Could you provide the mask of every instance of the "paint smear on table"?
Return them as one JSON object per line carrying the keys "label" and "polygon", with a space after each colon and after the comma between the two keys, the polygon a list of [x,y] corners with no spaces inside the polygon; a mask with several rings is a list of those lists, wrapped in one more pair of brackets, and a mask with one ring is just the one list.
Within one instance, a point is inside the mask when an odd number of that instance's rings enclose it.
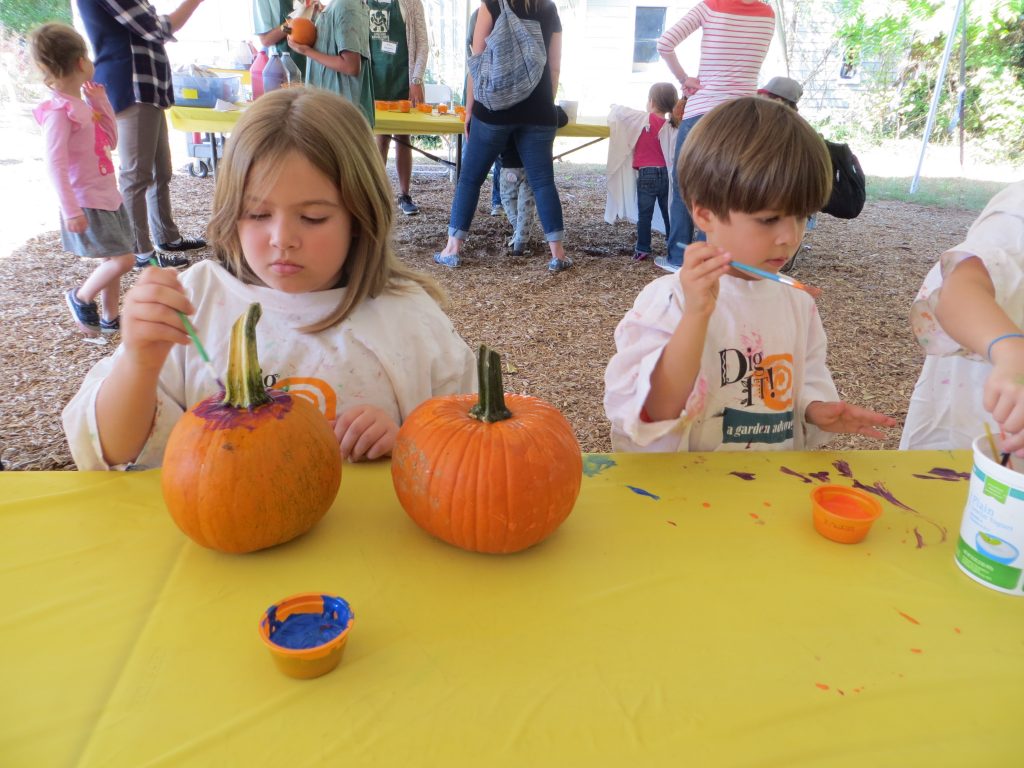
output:
{"label": "paint smear on table", "polygon": [[838,460],[833,462],[833,466],[839,473],[841,475],[852,479],[853,475],[849,465],[846,461]]}
{"label": "paint smear on table", "polygon": [[816,682],[815,685],[818,688],[824,691],[826,691],[830,689],[830,688],[831,687],[826,684],[818,682]]}
{"label": "paint smear on table", "polygon": [[813,482],[811,479],[800,473],[788,468],[789,467],[781,466],[780,471],[785,474],[799,478],[805,483],[809,484]]}
{"label": "paint smear on table", "polygon": [[915,510],[902,502],[891,493],[882,482],[876,482],[871,485],[865,484],[854,478],[853,487],[878,496],[888,501],[895,506],[911,512],[915,512]]}
{"label": "paint smear on table", "polygon": [[739,478],[746,481],[751,481],[756,479],[756,475],[752,473],[736,471],[733,471],[728,473]]}
{"label": "paint smear on table", "polygon": [[922,535],[918,530],[916,526],[913,530],[916,541],[916,548],[919,549],[923,548],[925,545],[924,539]]}
{"label": "paint smear on table", "polygon": [[919,654],[923,654],[923,649],[917,648],[911,648],[909,649],[911,653]]}
{"label": "paint smear on table", "polygon": [[897,611],[897,613],[908,621],[916,625],[920,625],[920,622],[913,617],[906,613],[901,611]]}
{"label": "paint smear on table", "polygon": [[638,495],[648,497],[654,500],[660,500],[660,497],[644,489],[638,487],[632,486],[627,484],[626,487],[630,489],[634,493]]}
{"label": "paint smear on table", "polygon": [[593,477],[612,467],[616,466],[616,462],[612,459],[605,455],[596,454],[584,455],[583,464],[583,473],[588,477]]}
{"label": "paint smear on table", "polygon": [[822,483],[828,483],[830,478],[830,473],[827,471],[823,471],[821,472],[815,472],[809,473],[808,472],[809,476]]}
{"label": "paint smear on table", "polygon": [[749,513],[749,515],[755,522],[755,524],[764,525],[765,521],[761,519],[759,515],[755,513]]}
{"label": "paint smear on table", "polygon": [[949,482],[970,481],[970,473],[948,468],[943,468],[937,467],[932,469],[926,474],[913,474],[912,476],[919,479],[930,480],[940,480]]}
{"label": "paint smear on table", "polygon": [[676,522],[675,522],[671,520],[666,520],[666,522],[674,527],[678,527]]}

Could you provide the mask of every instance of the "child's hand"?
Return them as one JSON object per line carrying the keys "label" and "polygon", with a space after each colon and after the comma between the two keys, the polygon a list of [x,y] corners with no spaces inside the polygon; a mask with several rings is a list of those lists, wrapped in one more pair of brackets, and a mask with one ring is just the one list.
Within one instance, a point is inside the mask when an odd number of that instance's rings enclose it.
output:
{"label": "child's hand", "polygon": [[65,220],[64,225],[68,232],[79,234],[84,233],[88,227],[88,223],[84,214]]}
{"label": "child's hand", "polygon": [[685,297],[684,313],[692,313],[709,317],[714,310],[718,296],[719,278],[728,272],[730,259],[729,254],[705,242],[698,241],[686,246],[683,266],[677,274]]}
{"label": "child's hand", "polygon": [[334,423],[334,431],[339,443],[342,458],[357,461],[367,459],[372,460],[391,454],[398,430],[398,424],[382,409],[368,405],[360,405],[345,411]]}
{"label": "child's hand", "polygon": [[1001,441],[1001,450],[1008,452],[1017,452],[1024,448],[1024,339],[1008,339],[1001,342],[1002,348],[996,348],[995,361],[993,369],[985,383],[983,405],[997,423],[1005,436]]}
{"label": "child's hand", "polygon": [[96,95],[101,96],[105,96],[105,86],[99,83],[92,81],[88,81],[83,84],[83,90],[86,97],[90,98]]}
{"label": "child's hand", "polygon": [[132,288],[126,294],[122,311],[122,343],[126,352],[138,366],[159,370],[174,344],[187,344],[191,341],[177,312],[191,314],[195,311],[178,280],[175,270],[147,267]]}
{"label": "child's hand", "polygon": [[897,421],[893,418],[862,407],[842,402],[832,402],[814,401],[807,406],[805,412],[805,420],[826,432],[839,433],[859,434],[875,438],[884,438],[885,434],[875,427],[890,427],[897,426]]}

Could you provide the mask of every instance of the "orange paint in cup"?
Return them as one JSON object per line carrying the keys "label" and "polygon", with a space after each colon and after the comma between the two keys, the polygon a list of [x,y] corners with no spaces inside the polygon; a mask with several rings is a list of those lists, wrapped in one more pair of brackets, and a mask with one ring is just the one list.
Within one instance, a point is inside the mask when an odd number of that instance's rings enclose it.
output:
{"label": "orange paint in cup", "polygon": [[811,494],[813,522],[815,528],[822,536],[841,543],[856,543],[864,539],[874,522],[882,513],[881,505],[878,500],[861,490],[833,485],[825,485],[814,489]]}

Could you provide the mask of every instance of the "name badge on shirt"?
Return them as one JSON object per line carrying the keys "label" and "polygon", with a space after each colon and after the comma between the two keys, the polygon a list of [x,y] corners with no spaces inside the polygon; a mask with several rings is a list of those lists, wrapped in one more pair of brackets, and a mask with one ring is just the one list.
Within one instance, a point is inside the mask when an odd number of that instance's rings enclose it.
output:
{"label": "name badge on shirt", "polygon": [[392,41],[381,41],[381,50],[383,53],[394,54],[397,52],[397,43]]}

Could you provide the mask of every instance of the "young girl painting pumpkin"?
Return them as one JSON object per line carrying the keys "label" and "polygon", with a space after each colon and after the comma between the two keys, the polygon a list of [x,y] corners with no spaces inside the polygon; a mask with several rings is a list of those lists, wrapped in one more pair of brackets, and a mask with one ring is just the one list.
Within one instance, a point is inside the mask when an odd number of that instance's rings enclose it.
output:
{"label": "young girl painting pumpkin", "polygon": [[474,356],[438,305],[440,291],[431,280],[403,266],[392,250],[392,197],[369,127],[354,105],[337,95],[320,89],[288,89],[264,95],[240,120],[219,170],[210,229],[216,257],[193,266],[179,277],[173,270],[148,268],[125,298],[122,344],[115,354],[95,365],[62,416],[75,463],[82,469],[160,465],[170,431],[186,408],[218,391],[218,383],[192,347],[178,312],[189,315],[212,360],[222,369],[227,365],[230,324],[254,301],[262,304],[263,318],[257,331],[264,382],[315,399],[334,426],[343,458],[372,459],[389,454],[400,422],[422,401],[437,395],[474,391]]}

